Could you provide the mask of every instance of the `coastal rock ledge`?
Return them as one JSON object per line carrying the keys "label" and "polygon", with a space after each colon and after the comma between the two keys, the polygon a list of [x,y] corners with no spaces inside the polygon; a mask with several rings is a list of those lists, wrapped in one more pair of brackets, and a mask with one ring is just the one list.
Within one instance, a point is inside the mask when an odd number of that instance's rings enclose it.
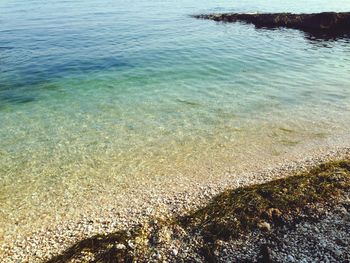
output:
{"label": "coastal rock ledge", "polygon": [[257,27],[272,28],[281,27],[297,29],[305,31],[326,31],[330,32],[339,31],[350,31],[350,12],[336,13],[338,12],[324,12],[322,13],[304,14],[282,13],[252,13],[242,14],[236,13],[214,14],[209,14],[193,15],[194,18],[226,22],[243,22],[253,24]]}

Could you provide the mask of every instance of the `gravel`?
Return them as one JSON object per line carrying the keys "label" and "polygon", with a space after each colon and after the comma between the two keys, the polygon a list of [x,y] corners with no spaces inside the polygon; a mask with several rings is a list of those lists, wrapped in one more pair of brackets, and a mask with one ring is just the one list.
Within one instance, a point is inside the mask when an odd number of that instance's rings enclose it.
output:
{"label": "gravel", "polygon": [[220,249],[219,253],[221,256],[219,262],[229,262],[230,260],[255,262],[262,259],[262,248],[267,245],[271,262],[350,262],[350,238],[349,234],[350,228],[350,199],[349,195],[346,199],[340,200],[338,204],[334,206],[327,206],[319,204],[317,212],[312,214],[304,215],[304,219],[288,227],[277,227],[267,234],[266,233],[257,231],[252,233],[248,236],[234,241],[225,243]]}
{"label": "gravel", "polygon": [[[54,226],[44,226],[39,230],[35,229],[31,234],[13,237],[0,244],[0,262],[43,262],[58,254],[79,240],[101,233],[112,233],[120,229],[127,229],[145,222],[152,216],[182,214],[202,206],[214,196],[228,187],[232,188],[265,182],[290,175],[295,172],[305,170],[324,161],[346,158],[350,156],[350,148],[337,148],[331,151],[318,152],[306,158],[301,156],[287,160],[283,163],[278,163],[264,170],[242,173],[238,175],[229,170],[220,180],[199,182],[188,185],[184,190],[172,191],[141,196],[141,200],[131,207],[107,207],[103,214],[95,215],[83,214],[79,220],[61,222]],[[243,239],[227,243],[223,242],[222,249],[218,252],[222,262],[231,262],[233,258],[238,261],[257,259],[260,255],[262,245],[267,244],[272,253],[271,257],[279,262],[316,262],[338,262],[335,260],[349,260],[349,238],[347,234],[350,232],[349,221],[349,210],[348,200],[343,200],[342,204],[331,210],[320,208],[320,220],[312,221],[296,225],[294,229],[270,229],[265,224],[265,228],[258,233],[253,233]],[[180,251],[176,247],[169,250],[170,255],[168,261],[178,261],[173,258],[189,258],[194,261],[202,262],[202,258],[195,256],[191,258],[191,248],[187,251]],[[154,260],[158,262],[163,260],[163,254],[154,254]],[[124,198],[132,198],[130,195]],[[270,233],[267,238],[266,232]]]}

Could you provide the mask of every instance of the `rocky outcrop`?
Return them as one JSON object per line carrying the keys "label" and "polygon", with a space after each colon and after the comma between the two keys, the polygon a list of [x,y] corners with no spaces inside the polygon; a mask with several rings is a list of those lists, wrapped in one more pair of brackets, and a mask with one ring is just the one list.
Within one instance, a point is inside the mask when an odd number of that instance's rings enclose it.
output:
{"label": "rocky outcrop", "polygon": [[322,31],[326,32],[345,31],[350,31],[350,12],[339,13],[333,12],[323,12],[325,13],[305,14],[279,13],[266,13],[244,14],[232,13],[220,14],[194,15],[193,17],[201,19],[208,19],[216,21],[231,22],[242,22],[254,24],[257,27],[271,28],[282,27],[302,30],[307,32],[312,31]]}

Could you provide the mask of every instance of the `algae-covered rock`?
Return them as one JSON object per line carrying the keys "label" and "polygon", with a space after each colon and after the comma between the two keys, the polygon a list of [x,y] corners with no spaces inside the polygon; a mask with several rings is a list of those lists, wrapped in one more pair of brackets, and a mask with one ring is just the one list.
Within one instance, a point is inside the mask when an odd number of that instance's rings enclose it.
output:
{"label": "algae-covered rock", "polygon": [[273,28],[280,27],[299,29],[305,31],[326,31],[330,32],[339,31],[350,31],[350,12],[336,13],[338,12],[325,12],[321,13],[304,14],[282,13],[266,13],[244,14],[236,13],[195,15],[192,17],[203,19],[208,19],[216,21],[231,22],[244,22],[253,24],[257,27]]}

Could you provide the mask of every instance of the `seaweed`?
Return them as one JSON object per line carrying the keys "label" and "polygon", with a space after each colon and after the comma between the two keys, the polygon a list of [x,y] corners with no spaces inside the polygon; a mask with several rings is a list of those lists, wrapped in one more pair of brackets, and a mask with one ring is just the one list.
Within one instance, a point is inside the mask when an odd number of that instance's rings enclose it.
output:
{"label": "seaweed", "polygon": [[83,259],[85,254],[90,256],[89,260],[85,258],[82,262],[146,262],[153,258],[156,252],[162,249],[168,251],[175,244],[187,244],[196,239],[196,253],[207,262],[216,262],[216,257],[214,251],[218,240],[228,240],[237,238],[248,231],[253,231],[258,228],[267,231],[269,229],[262,229],[263,223],[274,226],[286,224],[292,218],[297,219],[299,215],[309,210],[314,204],[325,203],[330,204],[346,193],[350,191],[350,160],[324,163],[308,171],[296,173],[292,176],[257,185],[226,190],[212,199],[208,204],[201,208],[184,215],[170,218],[154,218],[147,223],[130,230],[124,230],[107,235],[98,235],[78,242],[59,255],[47,261],[51,263],[67,262],[73,259]]}

